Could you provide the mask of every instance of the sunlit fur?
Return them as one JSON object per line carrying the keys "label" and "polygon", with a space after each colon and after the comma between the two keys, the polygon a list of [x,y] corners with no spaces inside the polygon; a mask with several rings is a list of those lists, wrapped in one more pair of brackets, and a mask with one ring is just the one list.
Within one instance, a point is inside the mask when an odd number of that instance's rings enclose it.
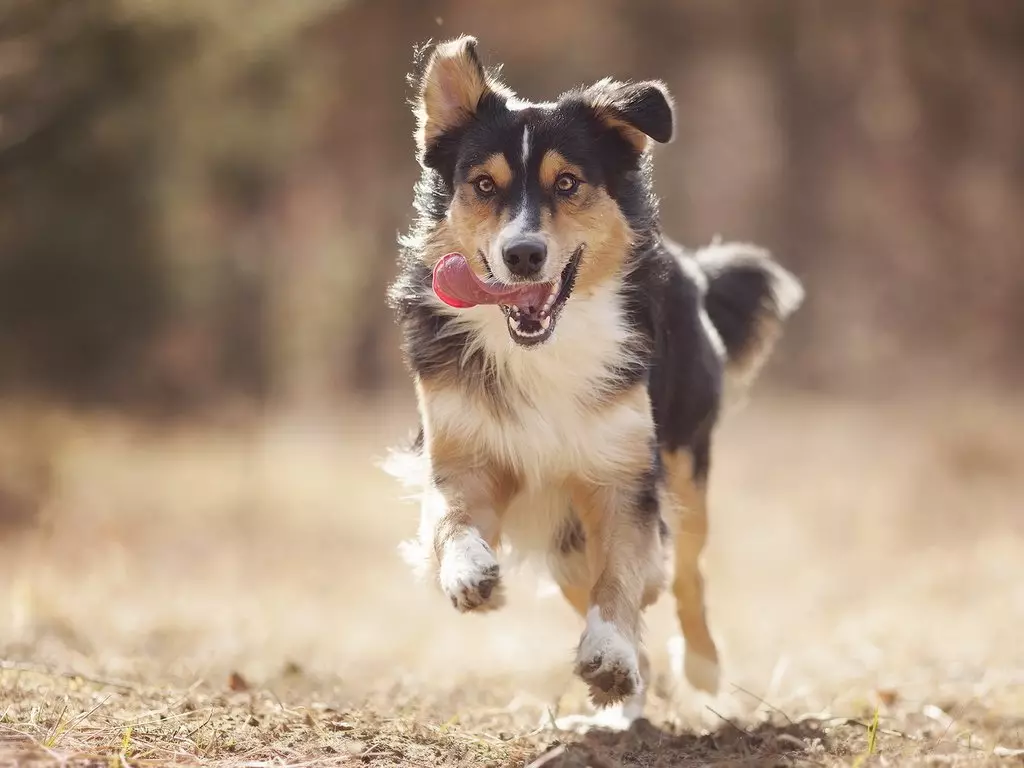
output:
{"label": "sunlit fur", "polygon": [[[603,81],[539,105],[522,100],[481,67],[473,38],[464,37],[436,47],[417,82],[417,145],[423,173],[415,189],[416,222],[402,242],[399,277],[391,291],[420,408],[420,431],[410,451],[396,453],[395,472],[418,488],[423,499],[419,535],[403,547],[410,560],[433,577],[458,611],[493,610],[504,602],[498,557],[505,549],[546,562],[570,605],[586,620],[574,668],[599,706],[626,700],[635,714],[642,704],[646,665],[641,645],[641,612],[671,582],[687,646],[686,672],[692,684],[711,690],[717,685],[718,655],[707,623],[699,561],[707,530],[705,495],[713,434],[727,380],[749,385],[803,294],[799,282],[754,246],[717,243],[693,254],[661,234],[648,144],[670,140],[674,131],[673,105],[664,84]],[[481,279],[515,282],[502,259],[508,240],[525,234],[545,244],[547,257],[534,280],[546,283],[570,276],[571,290],[555,316],[550,336],[534,347],[519,343],[496,305],[453,310],[431,291],[431,268],[444,253],[461,252]]]}

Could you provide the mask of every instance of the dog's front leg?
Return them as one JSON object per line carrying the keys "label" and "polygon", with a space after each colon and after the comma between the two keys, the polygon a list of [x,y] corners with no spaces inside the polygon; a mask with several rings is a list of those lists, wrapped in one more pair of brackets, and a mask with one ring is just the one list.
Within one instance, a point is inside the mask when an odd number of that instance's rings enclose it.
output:
{"label": "dog's front leg", "polygon": [[424,497],[421,518],[420,542],[429,546],[440,586],[455,608],[461,612],[494,610],[503,604],[504,597],[495,549],[500,541],[500,513],[511,491],[511,479],[476,456],[435,439],[428,445],[432,469],[432,482]]}
{"label": "dog's front leg", "polygon": [[442,486],[433,488],[434,521],[431,535],[438,566],[438,578],[441,587],[455,608],[461,612],[493,610],[501,606],[504,601],[498,562],[493,551],[499,537],[498,520],[495,510],[475,493],[467,493],[473,484],[467,477],[459,481],[448,481]]}
{"label": "dog's front leg", "polygon": [[596,706],[606,706],[640,693],[644,683],[640,670],[641,609],[655,599],[665,580],[658,521],[658,494],[654,473],[648,469],[639,472],[632,478],[614,485],[599,485],[585,481],[575,481],[570,488],[573,507],[585,530],[588,569],[592,577],[585,627],[577,652],[575,673],[589,684],[591,697]]}

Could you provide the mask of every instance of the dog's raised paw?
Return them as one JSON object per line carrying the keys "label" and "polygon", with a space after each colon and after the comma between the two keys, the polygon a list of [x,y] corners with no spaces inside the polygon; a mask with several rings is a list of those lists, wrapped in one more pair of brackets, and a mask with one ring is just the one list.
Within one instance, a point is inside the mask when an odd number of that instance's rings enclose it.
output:
{"label": "dog's raised paw", "polygon": [[602,620],[596,608],[592,608],[587,619],[587,627],[583,635],[578,649],[574,671],[590,688],[591,699],[596,706],[603,707],[619,702],[640,692],[642,684],[639,668],[637,649],[612,623]]}
{"label": "dog's raised paw", "polygon": [[460,539],[448,543],[445,548],[439,574],[440,585],[454,607],[461,612],[495,610],[505,602],[499,567],[493,553],[486,543],[477,536],[468,534]]}

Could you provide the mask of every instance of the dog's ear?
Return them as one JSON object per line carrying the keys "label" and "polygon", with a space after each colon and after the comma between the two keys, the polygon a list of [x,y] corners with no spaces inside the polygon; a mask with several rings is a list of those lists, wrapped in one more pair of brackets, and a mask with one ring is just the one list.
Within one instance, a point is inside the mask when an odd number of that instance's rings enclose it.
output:
{"label": "dog's ear", "polygon": [[477,40],[467,35],[438,45],[431,54],[420,83],[416,111],[418,123],[416,136],[417,146],[421,157],[427,156],[433,146],[441,136],[467,123],[473,118],[481,98],[488,89],[487,78],[477,54]]}
{"label": "dog's ear", "polygon": [[649,138],[660,143],[668,143],[674,138],[674,108],[672,98],[666,86],[658,81],[647,81],[636,83],[625,83],[606,78],[583,91],[584,100],[602,122],[618,131],[637,151],[642,152],[647,148]]}

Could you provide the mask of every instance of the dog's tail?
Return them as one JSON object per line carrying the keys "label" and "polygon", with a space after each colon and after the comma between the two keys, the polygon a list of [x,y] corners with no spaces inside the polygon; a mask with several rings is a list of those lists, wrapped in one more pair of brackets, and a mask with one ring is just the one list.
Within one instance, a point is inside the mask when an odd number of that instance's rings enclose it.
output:
{"label": "dog's tail", "polygon": [[781,333],[784,322],[803,302],[804,292],[799,280],[775,261],[767,251],[752,245],[739,243],[722,243],[717,241],[696,251],[693,256],[707,280],[704,302],[706,312],[723,345],[727,361],[726,372],[729,389],[743,391],[754,381],[770,354]]}

